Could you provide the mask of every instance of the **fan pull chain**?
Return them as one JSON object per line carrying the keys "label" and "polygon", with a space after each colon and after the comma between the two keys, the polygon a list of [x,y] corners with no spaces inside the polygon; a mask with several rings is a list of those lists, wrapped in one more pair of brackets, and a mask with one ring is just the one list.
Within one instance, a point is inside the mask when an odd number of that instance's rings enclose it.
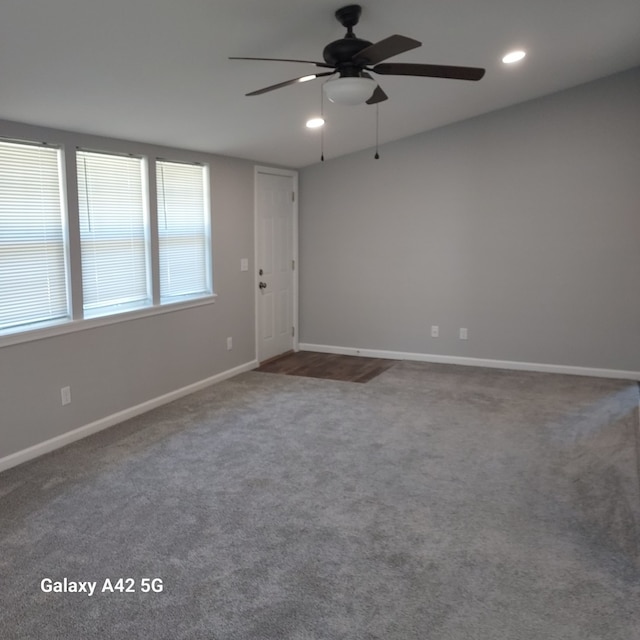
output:
{"label": "fan pull chain", "polygon": [[321,97],[321,118],[323,121],[321,128],[321,162],[324,162],[324,131],[325,127],[324,118],[324,97],[323,82],[320,87]]}
{"label": "fan pull chain", "polygon": [[379,142],[379,105],[380,104],[376,103],[376,150],[374,158],[377,159],[380,157],[378,152]]}

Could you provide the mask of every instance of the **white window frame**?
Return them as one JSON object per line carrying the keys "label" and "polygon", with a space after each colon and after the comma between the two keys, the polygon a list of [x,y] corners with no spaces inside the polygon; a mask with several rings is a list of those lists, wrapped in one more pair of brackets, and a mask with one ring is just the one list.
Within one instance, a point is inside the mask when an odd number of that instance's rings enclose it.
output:
{"label": "white window frame", "polygon": [[[154,152],[147,152],[146,145],[133,143],[110,145],[102,152],[115,155],[134,155],[144,159],[146,166],[146,183],[144,191],[148,214],[148,230],[150,247],[148,276],[153,300],[149,306],[133,310],[122,310],[112,314],[86,318],[83,309],[83,301],[79,220],[77,161],[76,150],[97,150],[78,146],[54,134],[51,141],[43,142],[36,139],[15,140],[8,136],[0,136],[0,141],[47,145],[59,149],[60,154],[62,199],[67,286],[67,297],[69,314],[67,318],[34,328],[17,327],[15,331],[0,331],[0,348],[99,327],[213,304],[217,297],[213,287],[213,244],[212,233],[213,217],[210,188],[211,177],[206,163],[206,189],[208,237],[208,257],[207,274],[210,293],[182,300],[160,302],[158,227],[155,161]],[[198,164],[194,159],[189,159],[190,154],[179,151],[175,162]],[[81,139],[75,135],[71,138]]]}
{"label": "white window frame", "polygon": [[[207,297],[213,295],[212,252],[210,182],[209,168],[207,164],[186,162],[157,158],[155,164],[157,217],[157,226],[159,275],[158,279],[159,301],[161,305],[174,304],[183,301]],[[197,168],[201,174],[202,190],[198,195],[202,197],[202,248],[204,252],[201,276],[204,282],[203,287],[199,290],[170,295],[163,294],[162,288],[163,276],[161,272],[163,259],[162,252],[162,245],[163,235],[161,231],[167,213],[165,195],[159,196],[164,187],[163,168],[168,165],[182,166],[184,168]]]}
{"label": "white window frame", "polygon": [[[0,329],[0,340],[9,339],[13,336],[17,336],[59,325],[63,323],[68,323],[71,319],[71,301],[69,255],[69,241],[66,204],[67,200],[64,185],[64,160],[63,151],[60,146],[37,141],[0,138],[0,142],[6,147],[31,147],[49,152],[54,152],[57,166],[58,195],[56,203],[59,207],[58,214],[60,218],[59,232],[61,241],[61,250],[62,266],[62,281],[58,280],[58,288],[64,289],[63,300],[58,300],[58,304],[62,303],[65,308],[62,314],[41,319],[25,320],[19,324],[14,324]],[[0,278],[2,277],[1,264],[0,265]]]}
{"label": "white window frame", "polygon": [[[147,171],[145,158],[126,154],[80,149],[76,153],[79,216],[83,281],[83,315],[84,319],[123,313],[152,306],[151,263]],[[116,297],[112,290],[114,283],[126,289],[121,298]],[[109,255],[109,244],[126,245]],[[109,187],[115,195],[112,206],[110,193],[105,193],[105,187]],[[122,182],[134,180],[134,191]],[[92,303],[87,303],[87,292],[92,292]],[[123,263],[129,262],[134,268],[125,270]],[[87,162],[95,168],[87,174]],[[112,281],[108,276],[111,267],[114,274]],[[84,286],[94,278],[98,283]],[[131,243],[138,245],[130,251]],[[97,247],[97,251],[92,251],[91,247]],[[106,295],[100,292],[106,290]]]}

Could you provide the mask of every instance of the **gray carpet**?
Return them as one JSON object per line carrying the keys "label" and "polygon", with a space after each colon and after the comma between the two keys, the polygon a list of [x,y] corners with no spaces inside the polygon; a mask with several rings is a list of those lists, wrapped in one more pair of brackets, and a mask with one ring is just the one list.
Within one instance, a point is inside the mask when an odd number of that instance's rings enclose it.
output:
{"label": "gray carpet", "polygon": [[[486,640],[631,640],[640,636],[640,486],[638,482],[638,385],[619,381],[421,364],[400,363],[366,385],[252,372],[193,395],[0,475],[0,636],[10,639],[86,639],[90,638],[260,640]],[[96,581],[96,593],[42,593],[41,579]],[[135,593],[101,592],[105,579],[135,578]],[[160,577],[164,584],[162,593],[141,593],[141,579]]]}

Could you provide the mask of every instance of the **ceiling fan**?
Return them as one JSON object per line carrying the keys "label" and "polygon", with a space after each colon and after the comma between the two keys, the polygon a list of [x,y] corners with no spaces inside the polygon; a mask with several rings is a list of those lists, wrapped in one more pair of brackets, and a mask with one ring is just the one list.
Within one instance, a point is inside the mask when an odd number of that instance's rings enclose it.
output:
{"label": "ceiling fan", "polygon": [[258,95],[300,82],[338,74],[338,77],[325,81],[324,90],[328,99],[339,104],[376,104],[389,98],[370,74],[432,77],[477,81],[485,75],[484,68],[404,63],[390,63],[382,62],[392,57],[421,46],[419,41],[400,35],[393,35],[375,43],[356,37],[352,29],[358,23],[362,10],[361,5],[349,5],[335,11],[335,17],[348,30],[345,36],[328,44],[323,51],[323,62],[274,58],[230,57],[235,60],[257,60],[290,62],[311,64],[321,69],[331,69],[328,71],[304,76],[269,86],[246,94],[248,96]]}

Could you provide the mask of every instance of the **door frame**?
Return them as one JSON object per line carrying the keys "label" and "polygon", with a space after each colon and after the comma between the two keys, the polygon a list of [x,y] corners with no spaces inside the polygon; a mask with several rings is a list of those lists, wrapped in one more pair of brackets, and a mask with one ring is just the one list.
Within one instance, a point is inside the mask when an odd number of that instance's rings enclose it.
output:
{"label": "door frame", "polygon": [[255,358],[259,363],[259,337],[260,333],[259,314],[259,299],[260,291],[258,287],[259,282],[258,269],[258,252],[259,230],[258,207],[258,174],[267,174],[292,177],[294,197],[292,204],[292,255],[295,262],[295,267],[292,271],[292,322],[294,330],[293,343],[293,348],[295,352],[299,351],[299,324],[298,320],[299,274],[298,239],[298,204],[299,200],[298,187],[298,171],[259,165],[254,165],[254,172],[254,287],[255,348]]}

